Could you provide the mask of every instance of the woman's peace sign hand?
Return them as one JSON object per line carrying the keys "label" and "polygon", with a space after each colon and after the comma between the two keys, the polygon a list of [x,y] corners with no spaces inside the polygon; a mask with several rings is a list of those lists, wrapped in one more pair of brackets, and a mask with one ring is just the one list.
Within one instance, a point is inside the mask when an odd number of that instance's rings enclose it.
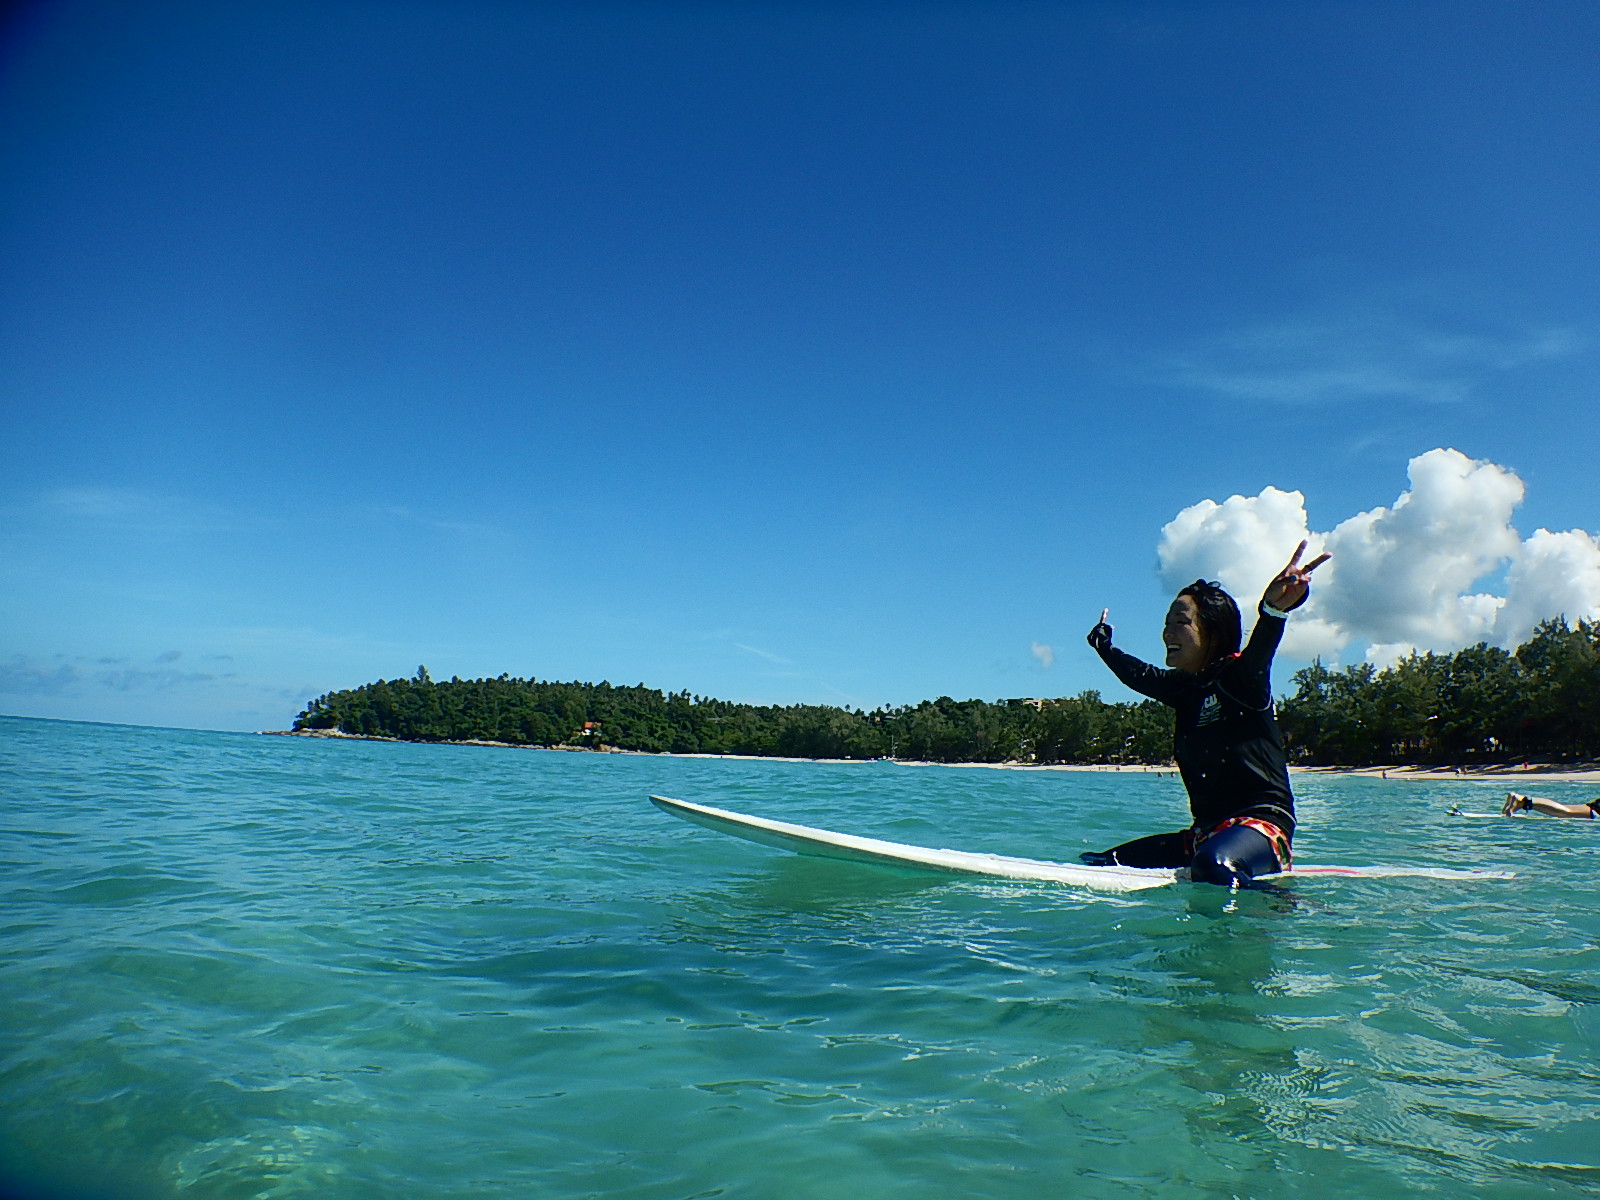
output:
{"label": "woman's peace sign hand", "polygon": [[1269,584],[1262,598],[1264,604],[1281,612],[1291,611],[1305,602],[1310,590],[1310,575],[1319,566],[1331,558],[1330,554],[1324,553],[1302,566],[1299,561],[1307,545],[1306,541],[1302,540],[1285,568]]}

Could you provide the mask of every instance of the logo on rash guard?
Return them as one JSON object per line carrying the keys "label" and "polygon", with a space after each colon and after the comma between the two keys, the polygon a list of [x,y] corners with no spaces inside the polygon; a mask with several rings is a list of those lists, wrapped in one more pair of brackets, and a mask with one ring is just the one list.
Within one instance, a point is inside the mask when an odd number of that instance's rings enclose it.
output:
{"label": "logo on rash guard", "polygon": [[1202,702],[1197,719],[1197,725],[1205,725],[1221,718],[1222,714],[1219,700],[1215,692],[1206,694]]}

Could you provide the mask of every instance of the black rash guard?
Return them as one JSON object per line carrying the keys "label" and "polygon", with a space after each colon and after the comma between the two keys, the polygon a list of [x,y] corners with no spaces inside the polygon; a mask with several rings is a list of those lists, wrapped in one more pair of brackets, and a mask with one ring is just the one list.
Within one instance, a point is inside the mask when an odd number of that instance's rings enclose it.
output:
{"label": "black rash guard", "polygon": [[1292,837],[1295,822],[1293,801],[1282,742],[1275,718],[1270,679],[1271,663],[1286,624],[1284,619],[1261,611],[1244,651],[1215,663],[1198,674],[1154,667],[1108,644],[1096,649],[1119,680],[1132,689],[1175,709],[1175,757],[1188,793],[1194,828],[1206,831],[1233,817],[1253,817],[1272,823]]}

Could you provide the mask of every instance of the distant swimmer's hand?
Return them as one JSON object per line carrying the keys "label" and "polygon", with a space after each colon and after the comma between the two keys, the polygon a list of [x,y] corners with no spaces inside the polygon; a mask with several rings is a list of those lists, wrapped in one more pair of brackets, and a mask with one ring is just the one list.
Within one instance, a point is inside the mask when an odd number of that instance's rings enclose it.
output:
{"label": "distant swimmer's hand", "polygon": [[1100,621],[1092,628],[1087,637],[1089,645],[1099,651],[1111,646],[1113,627],[1107,623],[1109,609],[1103,609],[1101,614]]}
{"label": "distant swimmer's hand", "polygon": [[1264,604],[1280,612],[1288,612],[1302,605],[1308,597],[1310,589],[1310,575],[1315,569],[1331,558],[1330,554],[1324,553],[1302,566],[1299,561],[1308,543],[1303,540],[1282,572],[1270,582],[1262,598]]}

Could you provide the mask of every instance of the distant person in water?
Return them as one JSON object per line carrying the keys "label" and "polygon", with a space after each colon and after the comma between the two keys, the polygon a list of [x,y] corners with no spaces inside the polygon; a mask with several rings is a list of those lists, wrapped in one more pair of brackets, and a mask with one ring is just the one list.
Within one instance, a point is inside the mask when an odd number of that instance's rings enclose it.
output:
{"label": "distant person in water", "polygon": [[1303,604],[1309,594],[1311,573],[1331,556],[1323,554],[1302,566],[1299,562],[1307,544],[1302,541],[1284,569],[1267,585],[1248,644],[1240,651],[1241,617],[1235,601],[1217,584],[1199,580],[1181,590],[1169,609],[1163,633],[1166,669],[1157,668],[1113,647],[1107,609],[1088,636],[1089,643],[1125,685],[1176,710],[1175,757],[1189,797],[1192,822],[1188,829],[1144,837],[1081,858],[1089,864],[1190,869],[1191,879],[1239,888],[1257,877],[1290,869],[1295,815],[1285,756],[1274,713],[1269,670],[1289,612]]}
{"label": "distant person in water", "polygon": [[1600,814],[1600,797],[1585,804],[1568,804],[1544,798],[1509,792],[1502,809],[1502,815],[1512,815],[1518,812],[1536,812],[1555,817],[1594,819]]}

